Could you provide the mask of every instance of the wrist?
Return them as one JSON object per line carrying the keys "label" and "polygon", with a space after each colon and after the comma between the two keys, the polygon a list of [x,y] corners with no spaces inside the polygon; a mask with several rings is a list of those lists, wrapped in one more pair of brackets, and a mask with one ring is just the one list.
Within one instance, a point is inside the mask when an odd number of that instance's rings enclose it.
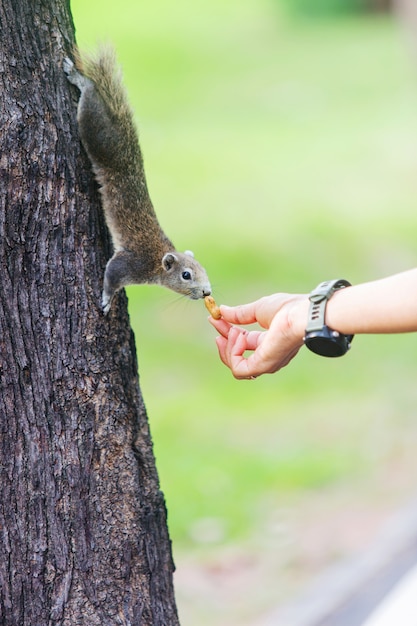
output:
{"label": "wrist", "polygon": [[346,287],[348,288],[336,291],[332,297],[327,303],[325,315],[325,323],[330,327],[340,332],[346,333],[346,323],[343,323],[346,309],[344,305],[346,301],[346,291],[352,287]]}

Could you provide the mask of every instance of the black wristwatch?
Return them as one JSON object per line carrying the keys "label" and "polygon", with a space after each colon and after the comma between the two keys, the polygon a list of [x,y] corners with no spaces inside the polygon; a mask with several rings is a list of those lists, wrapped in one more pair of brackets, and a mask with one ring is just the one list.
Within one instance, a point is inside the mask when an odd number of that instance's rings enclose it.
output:
{"label": "black wristwatch", "polygon": [[354,335],[345,335],[329,328],[325,323],[325,316],[326,306],[328,301],[336,291],[351,285],[352,284],[342,278],[321,283],[311,292],[309,297],[310,303],[308,322],[305,334],[304,341],[305,345],[313,352],[322,356],[331,357],[336,357],[343,356],[349,350]]}

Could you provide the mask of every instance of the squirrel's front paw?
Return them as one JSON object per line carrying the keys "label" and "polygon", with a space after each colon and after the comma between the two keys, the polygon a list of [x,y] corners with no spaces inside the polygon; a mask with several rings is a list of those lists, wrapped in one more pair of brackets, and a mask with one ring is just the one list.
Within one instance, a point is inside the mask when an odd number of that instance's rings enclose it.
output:
{"label": "squirrel's front paw", "polygon": [[104,315],[108,315],[111,306],[112,298],[104,291],[103,290],[101,304]]}
{"label": "squirrel's front paw", "polygon": [[106,302],[102,301],[102,310],[104,314],[105,315],[107,315],[109,313],[111,306],[111,301],[109,300]]}

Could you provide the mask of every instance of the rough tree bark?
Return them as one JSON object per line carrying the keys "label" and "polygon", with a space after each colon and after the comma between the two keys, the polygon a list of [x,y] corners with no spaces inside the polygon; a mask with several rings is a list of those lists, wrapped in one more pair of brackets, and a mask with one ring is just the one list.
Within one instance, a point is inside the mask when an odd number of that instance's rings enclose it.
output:
{"label": "rough tree bark", "polygon": [[145,410],[138,383],[135,349],[123,295],[117,298],[108,317],[100,312],[100,293],[105,262],[111,250],[89,164],[77,136],[75,91],[67,82],[61,66],[64,56],[70,54],[74,36],[69,0],[2,0],[0,7],[0,475],[0,623],[10,626],[141,624],[167,626],[178,624],[172,582],[173,568],[164,500],[159,488]]}

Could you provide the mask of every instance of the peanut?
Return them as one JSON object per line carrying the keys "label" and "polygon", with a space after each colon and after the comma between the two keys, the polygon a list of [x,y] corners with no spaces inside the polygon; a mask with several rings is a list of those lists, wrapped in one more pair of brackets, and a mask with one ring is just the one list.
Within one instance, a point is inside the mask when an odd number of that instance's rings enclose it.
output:
{"label": "peanut", "polygon": [[205,305],[210,314],[214,319],[218,320],[221,318],[221,314],[220,310],[212,296],[206,296],[204,299]]}

